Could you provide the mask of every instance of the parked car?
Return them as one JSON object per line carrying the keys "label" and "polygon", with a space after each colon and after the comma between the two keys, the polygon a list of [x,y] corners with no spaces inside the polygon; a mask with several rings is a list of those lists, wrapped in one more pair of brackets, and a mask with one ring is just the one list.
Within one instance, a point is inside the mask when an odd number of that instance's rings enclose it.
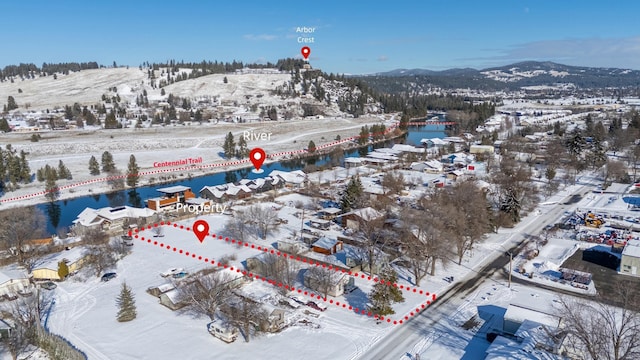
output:
{"label": "parked car", "polygon": [[171,276],[175,279],[180,279],[185,277],[189,274],[188,273],[184,271],[180,271],[180,272],[175,273]]}
{"label": "parked car", "polygon": [[50,281],[40,284],[41,288],[48,290],[52,290],[56,288],[57,286],[57,284],[51,281]]}
{"label": "parked car", "polygon": [[178,273],[184,272],[184,269],[180,268],[172,268],[160,274],[163,277],[168,277]]}
{"label": "parked car", "polygon": [[101,281],[106,282],[117,277],[117,274],[114,272],[108,272],[110,273],[106,273],[102,276]]}
{"label": "parked car", "polygon": [[320,303],[317,303],[313,301],[308,301],[306,305],[314,309],[319,311],[323,311],[327,310],[327,308],[324,304]]}

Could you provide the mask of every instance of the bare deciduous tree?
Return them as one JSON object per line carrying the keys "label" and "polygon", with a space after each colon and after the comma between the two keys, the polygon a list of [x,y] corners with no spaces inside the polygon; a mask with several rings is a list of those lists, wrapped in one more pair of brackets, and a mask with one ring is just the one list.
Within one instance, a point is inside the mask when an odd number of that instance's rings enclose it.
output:
{"label": "bare deciduous tree", "polygon": [[249,226],[251,220],[249,214],[243,211],[237,211],[234,215],[226,224],[224,230],[224,234],[235,239],[239,240],[246,241],[248,236],[250,232],[250,224]]}
{"label": "bare deciduous tree", "polygon": [[[288,286],[293,286],[295,283],[299,269],[299,262],[274,254],[265,253],[262,256],[264,276],[275,281]],[[289,291],[281,287],[280,287],[284,292]]]}
{"label": "bare deciduous tree", "polygon": [[358,226],[358,230],[355,236],[360,244],[359,248],[363,254],[363,262],[368,266],[370,275],[374,275],[376,266],[381,256],[381,251],[385,246],[394,236],[384,229],[385,218],[381,218],[369,220],[365,220],[359,217]]}
{"label": "bare deciduous tree", "polygon": [[31,256],[29,247],[27,245],[29,240],[36,239],[44,237],[44,231],[46,224],[44,214],[33,206],[28,208],[17,208],[0,212],[0,247],[6,249],[15,249],[20,264],[28,268],[30,264]]}
{"label": "bare deciduous tree", "polygon": [[210,320],[214,320],[216,311],[224,302],[228,300],[231,294],[231,288],[230,284],[234,280],[228,272],[217,271],[206,275],[201,275],[191,282],[178,287],[179,297],[179,301],[185,304],[185,310],[196,316],[206,315]]}
{"label": "bare deciduous tree", "polygon": [[311,266],[305,275],[305,285],[306,285],[316,291],[320,292],[326,300],[330,290],[339,284],[345,274],[319,266]]}
{"label": "bare deciduous tree", "polygon": [[241,329],[246,342],[250,341],[252,329],[256,330],[263,322],[268,321],[268,313],[264,310],[260,304],[244,296],[237,296],[232,303],[226,303],[222,310],[227,317],[229,323]]}
{"label": "bare deciduous tree", "polygon": [[565,297],[560,297],[556,310],[559,317],[563,319],[563,329],[567,334],[564,345],[569,355],[582,359],[607,360],[630,360],[640,358],[640,315],[630,309],[637,305],[638,299],[632,296],[630,288],[625,286],[619,286],[616,290],[623,307],[615,307],[599,299],[595,301],[588,301],[580,299]]}
{"label": "bare deciduous tree", "polygon": [[248,209],[247,213],[250,218],[255,226],[256,235],[260,238],[265,239],[267,235],[277,227],[277,221],[278,217],[276,212],[272,209],[264,206],[257,205],[253,205]]}
{"label": "bare deciduous tree", "polygon": [[121,247],[119,246],[112,246],[109,241],[109,236],[104,231],[97,229],[92,229],[82,234],[82,239],[86,246],[85,254],[87,259],[86,261],[89,267],[93,269],[97,277],[100,277],[104,271],[114,266],[118,259],[118,253]]}

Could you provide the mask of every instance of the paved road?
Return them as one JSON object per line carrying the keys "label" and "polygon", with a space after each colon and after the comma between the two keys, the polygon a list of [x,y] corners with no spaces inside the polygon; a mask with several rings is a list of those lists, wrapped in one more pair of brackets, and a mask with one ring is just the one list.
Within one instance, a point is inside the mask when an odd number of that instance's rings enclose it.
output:
{"label": "paved road", "polygon": [[[425,330],[455,313],[464,303],[466,298],[473,293],[487,280],[498,281],[504,284],[504,277],[498,278],[493,275],[501,276],[502,269],[508,264],[509,260],[504,251],[495,251],[477,266],[478,270],[472,271],[462,280],[443,294],[439,294],[438,300],[424,311],[393,331],[387,336],[376,343],[366,352],[358,358],[363,359],[400,359],[411,351],[425,336]],[[555,224],[563,215],[565,208],[576,205],[565,205],[575,194],[583,195],[588,191],[587,186],[582,186],[552,207],[546,207],[543,214],[531,219],[526,219],[517,225],[510,234],[505,234],[506,238],[503,247],[513,252],[517,252],[519,248],[525,245],[528,238],[539,234],[546,224]]]}

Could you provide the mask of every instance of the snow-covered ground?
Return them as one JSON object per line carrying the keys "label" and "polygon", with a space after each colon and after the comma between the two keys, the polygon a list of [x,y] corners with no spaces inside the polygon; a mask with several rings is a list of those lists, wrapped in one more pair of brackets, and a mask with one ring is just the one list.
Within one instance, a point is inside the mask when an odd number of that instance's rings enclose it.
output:
{"label": "snow-covered ground", "polygon": [[[157,298],[145,292],[147,288],[165,283],[159,274],[173,267],[180,267],[191,273],[210,266],[211,259],[217,260],[226,255],[235,254],[237,259],[230,262],[234,269],[243,269],[244,259],[262,252],[249,246],[238,247],[225,241],[208,237],[201,244],[192,232],[187,230],[196,219],[164,226],[164,238],[154,238],[151,230],[141,230],[131,253],[119,262],[115,270],[118,274],[117,279],[104,283],[94,276],[81,273],[60,284],[55,291],[56,302],[48,323],[52,331],[62,334],[88,354],[90,359],[185,358],[185,352],[190,359],[221,358],[236,358],[240,355],[251,358],[269,358],[296,359],[302,357],[313,359],[347,359],[357,356],[379,338],[394,328],[393,322],[377,324],[373,318],[355,312],[355,308],[362,309],[367,305],[366,296],[374,282],[360,276],[355,280],[358,289],[348,295],[327,299],[328,310],[317,318],[304,314],[305,307],[289,311],[288,316],[300,320],[305,319],[320,328],[295,323],[279,334],[263,335],[246,344],[241,340],[231,344],[226,344],[208,334],[206,327],[208,320],[172,311],[159,304]],[[399,321],[407,317],[430,298],[417,291],[429,291],[431,283],[424,283],[422,287],[413,291],[414,287],[402,274],[397,284],[403,287],[405,302],[395,305],[396,314],[388,318]],[[265,240],[250,237],[252,245],[272,249],[275,240],[287,237],[298,226],[300,220],[295,217],[296,209],[274,203],[261,205],[279,208],[279,217],[288,221]],[[115,298],[119,291],[121,281],[132,287],[136,297],[138,318],[129,323],[118,323],[115,319],[116,310]],[[200,217],[210,224],[210,233],[222,233],[227,215],[208,215]],[[276,297],[276,288],[257,279],[247,286],[247,292],[263,293],[267,289]],[[282,202],[298,202],[301,198],[289,196],[278,200]],[[297,284],[299,289],[307,291],[301,284]],[[164,246],[154,245],[155,240]],[[153,242],[141,241],[143,237]]]}

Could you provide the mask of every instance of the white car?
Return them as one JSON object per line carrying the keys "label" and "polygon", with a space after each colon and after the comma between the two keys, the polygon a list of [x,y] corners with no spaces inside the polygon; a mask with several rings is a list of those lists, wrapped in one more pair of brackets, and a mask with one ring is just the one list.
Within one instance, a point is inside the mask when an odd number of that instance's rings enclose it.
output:
{"label": "white car", "polygon": [[163,277],[168,277],[185,271],[181,268],[172,268],[160,274]]}

